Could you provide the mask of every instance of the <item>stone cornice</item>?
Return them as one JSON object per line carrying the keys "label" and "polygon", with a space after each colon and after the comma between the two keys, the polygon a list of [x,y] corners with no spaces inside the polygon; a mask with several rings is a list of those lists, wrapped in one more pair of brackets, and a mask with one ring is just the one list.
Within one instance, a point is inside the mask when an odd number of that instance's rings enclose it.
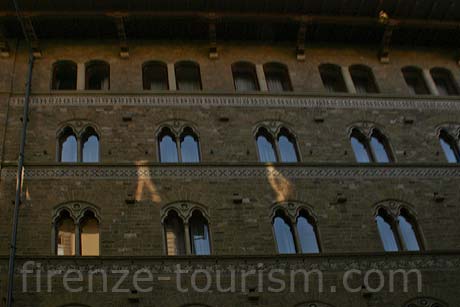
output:
{"label": "stone cornice", "polygon": [[[25,178],[29,180],[58,179],[146,179],[154,178],[195,179],[205,178],[226,180],[233,178],[243,179],[248,178],[283,178],[298,179],[321,178],[347,178],[351,179],[370,178],[380,179],[411,178],[445,179],[450,178],[460,178],[460,166],[425,166],[419,165],[407,166],[395,165],[379,166],[371,165],[367,166],[355,165],[308,165],[304,164],[294,165],[214,165],[210,164],[184,165],[166,165],[157,163],[146,165],[63,165],[59,164],[51,165],[25,165]],[[16,168],[11,164],[4,164],[1,173],[1,178],[13,180],[16,176]]]}
{"label": "stone cornice", "polygon": [[[112,105],[135,106],[164,106],[173,107],[202,106],[255,107],[302,108],[327,108],[350,109],[388,109],[409,110],[414,109],[419,110],[447,110],[460,111],[460,100],[455,97],[451,98],[431,97],[407,97],[378,95],[368,96],[334,95],[336,96],[301,94],[274,95],[268,94],[253,94],[243,95],[239,94],[213,93],[206,94],[202,93],[153,93],[140,95],[104,93],[83,93],[64,95],[36,95],[31,98],[31,106],[108,106]],[[11,105],[21,105],[24,100],[23,96],[11,96]]]}

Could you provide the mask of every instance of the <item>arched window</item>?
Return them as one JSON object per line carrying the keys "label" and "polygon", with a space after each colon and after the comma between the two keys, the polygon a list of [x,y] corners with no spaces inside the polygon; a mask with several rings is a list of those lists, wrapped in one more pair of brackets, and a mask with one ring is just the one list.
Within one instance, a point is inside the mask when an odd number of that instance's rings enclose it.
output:
{"label": "arched window", "polygon": [[197,255],[210,255],[211,251],[208,222],[199,210],[195,210],[192,214],[189,222],[190,226],[190,234],[191,250],[192,254]]}
{"label": "arched window", "polygon": [[276,243],[277,244],[278,252],[281,254],[294,254],[297,252],[292,227],[290,222],[283,212],[279,210],[276,214],[273,220],[273,225]]}
{"label": "arched window", "polygon": [[75,235],[76,226],[68,211],[63,210],[60,215],[56,223],[56,254],[60,256],[74,256],[76,253],[75,248],[76,244],[76,240]]}
{"label": "arched window", "polygon": [[185,239],[184,226],[182,219],[178,215],[176,211],[170,210],[164,222],[164,227],[166,246],[167,255],[186,255]]}
{"label": "arched window", "polygon": [[159,139],[160,155],[160,162],[167,163],[172,163],[179,162],[178,149],[177,150],[176,138],[169,128],[163,128],[158,138]]}
{"label": "arched window", "polygon": [[99,223],[95,216],[93,212],[87,211],[84,216],[80,223],[80,240],[81,256],[100,256],[100,242],[99,227]]}
{"label": "arched window", "polygon": [[292,91],[292,87],[287,67],[285,65],[278,63],[268,63],[263,66],[268,89],[271,92],[275,92]]}
{"label": "arched window", "polygon": [[92,127],[88,127],[84,132],[82,135],[82,162],[99,162],[99,138],[96,132]]}
{"label": "arched window", "polygon": [[438,90],[439,94],[439,95],[444,96],[454,95],[458,95],[459,93],[458,87],[456,83],[453,78],[452,74],[448,69],[442,68],[432,68],[430,71],[433,80]]}
{"label": "arched window", "polygon": [[143,90],[155,90],[159,91],[164,90],[169,90],[168,79],[168,73],[167,66],[165,63],[157,61],[151,61],[146,63],[142,66],[143,80]]}
{"label": "arched window", "polygon": [[351,132],[350,139],[351,143],[356,159],[357,162],[362,163],[367,163],[371,162],[371,156],[369,150],[366,137],[360,132],[356,129],[353,129],[352,134]]}
{"label": "arched window", "polygon": [[90,90],[110,90],[110,67],[108,63],[104,61],[96,60],[90,62],[86,64],[85,79],[85,89]]}
{"label": "arched window", "polygon": [[446,158],[449,163],[460,163],[460,151],[459,149],[457,140],[453,137],[446,131],[445,130],[441,130],[439,134],[439,141],[444,153]]}
{"label": "arched window", "polygon": [[302,253],[319,253],[320,251],[318,240],[316,227],[313,218],[305,210],[301,210],[297,218],[297,222],[296,224]]}
{"label": "arched window", "polygon": [[402,72],[407,85],[412,95],[425,95],[430,94],[428,88],[424,79],[423,74],[421,69],[416,67],[409,66],[407,67],[402,68]]}
{"label": "arched window", "polygon": [[375,219],[380,236],[383,246],[385,251],[399,251],[399,245],[397,241],[397,235],[395,235],[396,230],[392,224],[391,220],[383,209],[380,209]]}
{"label": "arched window", "polygon": [[319,70],[323,84],[326,90],[331,93],[338,92],[343,92],[343,93],[347,92],[347,88],[343,77],[341,67],[337,65],[333,64],[322,64],[319,66]]}
{"label": "arched window", "polygon": [[422,246],[415,219],[404,206],[398,210],[397,214],[393,215],[388,214],[388,211],[382,208],[379,209],[375,218],[378,229],[382,242],[385,251],[397,251],[401,250],[410,251],[421,251]]}
{"label": "arched window", "polygon": [[373,162],[384,163],[388,163],[392,161],[392,157],[388,142],[386,138],[379,130],[375,129],[374,129],[371,135],[370,141],[370,145],[372,149],[373,156],[375,161]]}
{"label": "arched window", "polygon": [[366,66],[362,65],[352,65],[349,69],[351,77],[355,86],[357,93],[361,94],[372,93],[378,93],[378,88],[375,81],[374,76],[372,72],[372,69]]}
{"label": "arched window", "polygon": [[233,64],[232,65],[232,70],[234,82],[235,90],[238,91],[259,91],[259,86],[257,78],[256,69],[254,64],[247,62],[238,62]]}
{"label": "arched window", "polygon": [[180,138],[181,158],[181,162],[187,162],[191,163],[200,162],[200,158],[198,138],[190,127],[186,127],[183,131]]}
{"label": "arched window", "polygon": [[256,136],[257,148],[258,146],[259,160],[261,162],[277,162],[277,158],[276,149],[273,139],[270,133],[264,128],[260,128],[257,133]]}
{"label": "arched window", "polygon": [[183,61],[175,64],[175,75],[176,79],[177,89],[181,91],[198,91],[202,89],[200,70],[199,66],[197,63],[189,61]]}
{"label": "arched window", "polygon": [[400,212],[400,214],[398,217],[398,224],[404,249],[410,251],[418,251],[422,248],[420,248],[419,240],[417,235],[415,221],[407,211],[403,208]]}
{"label": "arched window", "polygon": [[408,302],[403,306],[405,307],[448,307],[448,304],[434,298],[426,297],[419,297],[414,299],[413,299]]}
{"label": "arched window", "polygon": [[66,61],[59,61],[53,64],[52,85],[52,90],[76,90],[77,78],[77,64],[72,61],[64,60]]}
{"label": "arched window", "polygon": [[285,128],[281,128],[279,133],[278,136],[278,147],[280,155],[280,158],[282,162],[298,162],[299,160],[299,156],[298,154],[296,141],[294,136]]}
{"label": "arched window", "polygon": [[59,162],[78,162],[78,151],[77,138],[72,128],[66,126],[59,137]]}

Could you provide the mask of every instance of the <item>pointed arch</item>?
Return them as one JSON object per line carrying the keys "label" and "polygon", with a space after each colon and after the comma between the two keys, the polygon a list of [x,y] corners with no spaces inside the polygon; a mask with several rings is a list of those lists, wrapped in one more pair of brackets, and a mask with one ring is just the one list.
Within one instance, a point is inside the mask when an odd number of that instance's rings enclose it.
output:
{"label": "pointed arch", "polygon": [[78,149],[77,136],[73,129],[69,126],[65,126],[61,131],[58,137],[58,162],[78,162]]}
{"label": "pointed arch", "polygon": [[370,146],[372,150],[372,155],[375,161],[379,163],[389,163],[394,161],[393,155],[387,137],[378,129],[374,128],[371,133],[370,140]]}
{"label": "pointed arch", "polygon": [[189,228],[191,248],[191,253],[195,255],[211,255],[211,245],[210,238],[209,225],[208,221],[203,214],[200,209],[195,209],[192,211],[192,215],[189,221]]}
{"label": "pointed arch", "polygon": [[100,161],[100,152],[99,135],[93,127],[89,126],[84,129],[81,135],[81,152],[82,162],[89,163],[87,162],[95,163]]}
{"label": "pointed arch", "polygon": [[192,128],[187,126],[188,127],[184,127],[180,136],[180,140],[181,160],[182,162],[191,163],[196,163],[200,162],[200,149],[198,136]]}
{"label": "pointed arch", "polygon": [[357,162],[360,163],[368,163],[372,161],[372,158],[368,142],[366,137],[359,129],[353,128],[351,131],[350,136],[350,140],[353,151]]}
{"label": "pointed arch", "polygon": [[278,160],[276,150],[276,146],[273,138],[266,128],[262,127],[257,130],[256,136],[256,142],[258,150],[259,160],[261,162],[277,162]]}
{"label": "pointed arch", "polygon": [[296,225],[298,236],[299,234],[300,248],[302,253],[320,253],[321,252],[319,241],[317,227],[315,220],[307,209],[301,208],[299,211],[296,221]]}
{"label": "pointed arch", "polygon": [[294,233],[292,225],[290,220],[285,214],[284,210],[280,209],[276,211],[272,221],[276,245],[277,245],[278,253],[283,254],[294,254],[298,252],[296,246]]}
{"label": "pointed arch", "polygon": [[278,148],[281,162],[299,162],[300,159],[297,142],[295,137],[286,127],[281,127],[278,134],[277,139]]}
{"label": "pointed arch", "polygon": [[163,127],[158,135],[159,154],[160,162],[167,163],[175,163],[179,162],[178,147],[176,137],[169,127]]}

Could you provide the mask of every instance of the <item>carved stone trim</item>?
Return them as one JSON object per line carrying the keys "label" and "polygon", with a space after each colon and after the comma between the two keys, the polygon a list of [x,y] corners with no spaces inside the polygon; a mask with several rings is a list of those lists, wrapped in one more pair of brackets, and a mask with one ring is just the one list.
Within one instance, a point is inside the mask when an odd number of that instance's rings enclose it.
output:
{"label": "carved stone trim", "polygon": [[316,224],[317,218],[315,214],[314,215],[313,210],[310,205],[301,202],[293,201],[286,201],[284,202],[279,202],[274,204],[272,208],[272,213],[271,218],[272,220],[275,216],[277,211],[280,210],[284,212],[286,216],[290,219],[292,223],[295,223],[301,211],[304,210],[307,212],[308,216],[312,218]]}
{"label": "carved stone trim", "polygon": [[[282,166],[278,167],[250,166],[205,166],[201,165],[191,166],[97,166],[90,165],[86,166],[75,166],[64,165],[60,166],[25,166],[25,178],[29,180],[58,179],[127,179],[134,178],[138,179],[161,178],[221,178],[227,180],[231,178],[296,178],[300,179],[319,178],[349,178],[353,179],[368,178],[386,179],[397,178],[460,178],[460,168],[456,167],[370,167],[336,167],[332,166],[312,167],[306,166],[290,167]],[[12,166],[5,166],[1,171],[2,178],[14,180],[16,176],[16,169]]]}
{"label": "carved stone trim", "polygon": [[[422,98],[418,99],[397,97],[393,98],[389,97],[351,97],[347,96],[341,97],[303,96],[280,96],[258,95],[115,95],[83,96],[79,95],[71,96],[33,96],[31,99],[31,106],[99,106],[122,105],[145,106],[220,106],[245,107],[320,108],[365,109],[383,109],[400,110],[409,109],[432,110],[449,110],[460,111],[460,102],[454,99]],[[21,105],[25,99],[21,96],[11,98],[12,105]]]}
{"label": "carved stone trim", "polygon": [[75,222],[75,223],[79,223],[80,221],[85,215],[88,211],[92,212],[97,220],[100,222],[101,220],[99,212],[99,209],[95,206],[91,204],[84,202],[78,201],[74,201],[59,205],[53,209],[53,223],[55,223],[60,216],[63,211],[67,211]]}
{"label": "carved stone trim", "polygon": [[446,307],[449,306],[445,303],[433,298],[425,297],[421,297],[412,300],[405,304],[404,307]]}
{"label": "carved stone trim", "polygon": [[179,215],[186,224],[191,217],[194,211],[197,210],[201,212],[208,222],[210,221],[208,212],[206,207],[200,204],[187,201],[177,202],[164,206],[161,210],[161,222],[163,223],[169,212],[173,210]]}

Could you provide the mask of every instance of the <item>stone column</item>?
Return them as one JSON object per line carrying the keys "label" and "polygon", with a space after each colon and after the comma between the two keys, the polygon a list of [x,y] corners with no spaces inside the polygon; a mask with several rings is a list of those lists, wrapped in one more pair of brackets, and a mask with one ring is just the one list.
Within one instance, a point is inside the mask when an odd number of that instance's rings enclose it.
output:
{"label": "stone column", "polygon": [[77,90],[85,90],[85,71],[86,65],[83,63],[78,63],[77,66]]}
{"label": "stone column", "polygon": [[342,74],[347,90],[348,93],[355,94],[357,93],[355,86],[350,73],[348,67],[347,67],[341,66]]}
{"label": "stone column", "polygon": [[256,64],[256,73],[260,89],[260,91],[265,92],[269,91],[268,90],[267,83],[265,77],[263,66],[262,64]]}
{"label": "stone column", "polygon": [[184,224],[185,230],[185,237],[186,253],[187,255],[191,255],[192,253],[191,246],[190,233],[189,228],[189,224],[188,222]]}
{"label": "stone column", "polygon": [[81,256],[81,235],[80,226],[77,222],[75,225],[75,255],[77,256]]}
{"label": "stone column", "polygon": [[171,91],[175,91],[177,90],[175,74],[175,68],[174,63],[169,63],[167,64],[168,80],[169,90]]}
{"label": "stone column", "polygon": [[433,80],[431,75],[429,69],[423,69],[423,77],[430,93],[433,95],[439,96],[440,95],[436,85]]}

